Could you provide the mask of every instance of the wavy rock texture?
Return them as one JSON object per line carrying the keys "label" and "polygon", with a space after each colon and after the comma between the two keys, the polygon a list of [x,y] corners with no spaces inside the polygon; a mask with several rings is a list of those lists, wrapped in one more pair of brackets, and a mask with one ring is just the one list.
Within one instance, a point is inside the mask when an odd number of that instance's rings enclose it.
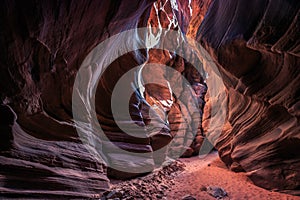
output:
{"label": "wavy rock texture", "polygon": [[[93,48],[102,41],[115,34],[128,29],[150,25],[180,31],[198,40],[211,55],[212,60],[207,61],[205,57],[201,60],[205,66],[213,61],[216,63],[226,87],[226,93],[213,98],[211,87],[216,85],[208,85],[207,105],[204,112],[203,127],[205,135],[212,140],[223,161],[234,171],[246,171],[253,182],[262,187],[300,195],[300,159],[297,151],[300,141],[299,104],[299,5],[298,1],[261,0],[257,1],[236,0],[222,1],[216,0],[212,1],[158,0],[154,5],[152,0],[126,1],[58,1],[24,2],[4,1],[0,14],[0,43],[1,109],[0,136],[0,186],[1,196],[18,197],[22,196],[37,197],[95,197],[109,187],[106,165],[87,151],[77,135],[72,117],[72,89],[77,71],[84,59]],[[168,152],[161,153],[160,157],[150,153],[169,143],[178,145],[178,151],[190,155],[199,151],[203,138],[202,127],[187,123],[186,116],[192,116],[189,120],[193,122],[202,120],[200,116],[188,115],[190,102],[196,100],[202,112],[204,88],[199,75],[192,70],[189,63],[171,52],[150,49],[131,52],[114,61],[104,73],[97,88],[96,99],[97,117],[108,139],[124,150],[135,152],[148,152],[150,156],[137,158],[136,162],[130,163],[127,157],[114,152],[107,140],[102,140],[101,145],[110,151],[105,154],[108,159],[121,168],[125,163],[137,168],[154,167],[165,160]],[[145,87],[145,99],[136,92],[130,99],[129,107],[131,119],[124,119],[122,123],[134,123],[142,127],[138,134],[151,136],[137,139],[123,132],[112,118],[111,101],[112,90],[120,77],[129,70],[146,62],[167,64],[185,76],[192,87],[187,90],[181,90],[184,85],[182,79],[174,74],[156,68],[157,77],[164,81],[163,86],[149,85]],[[224,126],[216,126],[211,130],[209,125],[216,115],[212,110],[213,106],[220,104],[228,109]],[[177,88],[183,99],[183,105],[176,98],[170,105],[164,104],[172,98],[170,91]],[[109,175],[119,178],[128,178],[136,175],[109,169]],[[141,130],[151,121],[163,128]],[[145,67],[142,74],[145,81],[149,75]],[[136,35],[137,42],[143,42],[143,38]],[[187,140],[192,142],[191,149],[186,144]],[[220,136],[215,134],[217,130],[223,130]],[[174,135],[181,136],[171,142]],[[177,87],[166,82],[182,85]],[[114,41],[111,47],[120,41]],[[106,54],[111,51],[109,47]]]}
{"label": "wavy rock texture", "polygon": [[1,48],[0,52],[1,60],[1,84],[0,91],[2,104],[1,109],[0,139],[1,143],[0,162],[0,186],[1,196],[56,197],[60,196],[71,197],[92,197],[98,195],[110,187],[106,172],[106,166],[97,160],[85,149],[76,132],[72,118],[72,89],[76,73],[87,54],[100,42],[112,35],[131,28],[146,25],[152,1],[144,1],[51,1],[3,2],[0,13],[1,34],[0,32]]}
{"label": "wavy rock texture", "polygon": [[[149,67],[143,69],[143,77],[145,81],[153,80],[159,84],[147,84],[145,87],[145,98],[149,104],[159,109],[163,113],[161,117],[169,125],[172,141],[169,145],[169,150],[165,153],[171,157],[176,157],[176,155],[181,155],[187,157],[198,154],[204,138],[201,123],[202,115],[202,111],[204,104],[204,97],[207,89],[203,77],[205,74],[202,64],[194,52],[190,52],[178,43],[178,38],[173,38],[161,36],[161,41],[169,43],[178,44],[177,48],[177,52],[184,52],[185,58],[168,51],[159,49],[150,49],[147,64],[156,63],[169,66],[171,69],[160,67]],[[169,30],[175,32],[186,32],[190,21],[192,17],[192,3],[187,1],[177,2],[175,1],[161,0],[155,2],[150,14],[149,22],[149,26],[158,28],[153,34],[158,34],[160,29]],[[198,64],[197,69],[191,64],[187,61],[188,60]],[[155,79],[152,75],[155,74]]]}
{"label": "wavy rock texture", "polygon": [[[203,44],[217,64],[227,89],[228,107],[228,115],[224,130],[220,136],[214,143],[219,152],[221,158],[233,171],[246,171],[251,180],[260,187],[277,190],[300,195],[300,157],[296,149],[300,144],[299,107],[299,95],[300,77],[299,71],[300,57],[299,50],[300,46],[299,29],[299,1],[231,1],[213,1],[197,33],[197,39]],[[210,119],[209,112],[205,112],[204,122]],[[214,137],[214,133],[207,133],[210,137]]]}

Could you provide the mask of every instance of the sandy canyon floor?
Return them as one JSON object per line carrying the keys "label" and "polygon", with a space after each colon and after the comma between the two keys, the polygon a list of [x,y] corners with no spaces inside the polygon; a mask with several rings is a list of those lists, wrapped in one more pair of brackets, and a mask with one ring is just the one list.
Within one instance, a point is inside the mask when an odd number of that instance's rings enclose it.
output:
{"label": "sandy canyon floor", "polygon": [[248,179],[245,173],[235,173],[229,170],[219,158],[217,152],[213,152],[203,158],[196,157],[188,158],[182,158],[178,161],[162,169],[155,171],[147,176],[141,177],[127,181],[112,181],[112,189],[104,195],[101,199],[152,199],[175,200],[180,199],[191,200],[195,199],[200,200],[213,200],[218,198],[212,196],[207,188],[222,188],[228,195],[218,199],[243,200],[300,200],[300,197],[290,195],[266,190],[256,186]]}
{"label": "sandy canyon floor", "polygon": [[167,199],[179,199],[185,195],[189,195],[193,196],[197,199],[203,199],[207,200],[212,199],[216,199],[208,194],[206,191],[200,191],[204,187],[215,186],[223,188],[229,196],[223,199],[240,200],[244,199],[259,200],[268,200],[266,199],[275,200],[280,200],[278,199],[287,200],[300,200],[300,197],[269,191],[256,186],[246,177],[245,173],[235,173],[229,170],[225,165],[219,158],[216,152],[210,154],[201,160],[199,157],[180,159],[186,166],[184,171],[180,174],[174,178],[175,185],[172,186],[169,193],[167,193]]}

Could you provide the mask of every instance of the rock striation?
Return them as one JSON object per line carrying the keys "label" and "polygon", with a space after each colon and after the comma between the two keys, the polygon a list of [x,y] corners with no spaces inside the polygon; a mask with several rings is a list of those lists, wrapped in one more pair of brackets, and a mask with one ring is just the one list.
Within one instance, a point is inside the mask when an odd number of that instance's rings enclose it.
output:
{"label": "rock striation", "polygon": [[[257,185],[268,189],[277,190],[299,195],[300,167],[300,158],[295,147],[300,145],[299,106],[299,89],[300,84],[299,67],[300,57],[299,50],[299,11],[300,5],[298,1],[273,1],[212,1],[207,13],[200,26],[197,33],[197,39],[208,51],[217,65],[226,86],[226,95],[228,110],[226,122],[220,137],[214,140],[214,144],[218,150],[222,160],[234,171],[246,171],[250,179]],[[204,127],[209,118],[209,105],[204,113]],[[214,138],[214,132],[208,133],[209,137]]]}
{"label": "rock striation", "polygon": [[77,71],[86,56],[96,45],[110,36],[125,30],[146,25],[151,7],[153,1],[143,1],[43,1],[37,2],[33,1],[21,2],[5,1],[1,8],[0,27],[1,60],[0,69],[1,78],[0,85],[1,103],[0,142],[0,196],[4,197],[71,198],[96,197],[109,188],[109,183],[105,164],[96,159],[85,147],[77,134],[72,117],[72,89]]}
{"label": "rock striation", "polygon": [[[295,0],[262,0],[258,1],[234,0],[223,1],[217,0],[145,0],[133,1],[122,1],[19,1],[4,1],[0,13],[0,96],[1,100],[0,113],[0,197],[72,197],[80,198],[97,197],[109,188],[109,176],[120,178],[131,178],[140,173],[128,173],[108,168],[104,160],[112,162],[117,166],[131,166],[135,169],[146,168],[150,171],[163,162],[176,151],[188,156],[198,154],[205,138],[209,139],[218,151],[221,158],[233,171],[245,171],[254,184],[268,189],[300,195],[300,157],[297,152],[300,142],[299,110],[300,62],[299,14],[300,10],[300,2]],[[103,161],[95,158],[78,135],[73,117],[72,108],[77,102],[72,102],[73,87],[77,72],[90,51],[107,38],[127,30],[147,26],[156,27],[156,35],[161,28],[177,31],[197,40],[210,55],[198,58],[194,52],[188,53],[192,60],[199,60],[198,72],[187,60],[169,51],[148,48],[129,52],[113,61],[104,72],[96,89],[95,104],[97,119],[106,135],[106,139],[101,138],[101,147],[108,150]],[[132,136],[120,129],[113,117],[111,106],[111,99],[114,87],[122,76],[136,66],[154,63],[170,66],[173,71],[168,71],[163,68],[143,68],[140,74],[144,82],[153,78],[162,80],[162,84],[146,84],[144,92],[136,91],[131,96],[129,102],[130,119],[120,116],[122,124],[136,124],[140,127],[139,131],[132,129],[137,135],[148,136],[143,138]],[[219,95],[212,94],[218,86],[210,82],[205,83],[204,69],[211,75],[217,71],[224,84]],[[117,147],[129,152],[147,153],[147,157],[137,156],[134,163],[123,154],[116,153],[112,147]],[[224,123],[219,124],[214,121],[218,114],[213,108],[219,105],[226,108]],[[114,40],[103,55],[108,55],[120,41]],[[132,36],[137,43],[145,42],[142,35],[137,34]],[[171,148],[158,154],[152,153],[169,144]],[[87,66],[102,69],[103,65]],[[194,108],[199,114],[189,113]],[[87,135],[92,134],[94,130],[88,130]],[[157,126],[147,127],[151,122]],[[211,68],[212,62],[217,68]],[[136,77],[131,76],[133,82]]]}

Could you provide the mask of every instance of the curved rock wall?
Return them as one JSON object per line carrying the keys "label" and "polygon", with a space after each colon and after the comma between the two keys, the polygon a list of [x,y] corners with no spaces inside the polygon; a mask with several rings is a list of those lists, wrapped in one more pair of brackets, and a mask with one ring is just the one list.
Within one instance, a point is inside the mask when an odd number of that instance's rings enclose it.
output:
{"label": "curved rock wall", "polygon": [[[0,12],[0,26],[4,27],[0,32],[0,75],[1,113],[0,131],[0,186],[1,196],[56,197],[60,196],[79,197],[95,197],[109,187],[106,166],[94,158],[85,148],[78,137],[72,117],[72,89],[77,71],[86,56],[97,44],[111,36],[125,30],[148,25],[161,26],[184,32],[189,36],[197,39],[209,53],[219,69],[226,88],[226,93],[212,99],[208,92],[203,121],[204,134],[209,138],[215,138],[213,142],[224,162],[234,171],[246,171],[253,182],[261,187],[283,191],[299,195],[299,179],[300,159],[297,150],[300,142],[299,111],[299,5],[298,1],[261,0],[257,1],[236,0],[223,1],[181,0],[157,1],[155,7],[150,0],[135,1],[59,1],[23,2],[5,1]],[[172,96],[159,96],[159,91],[171,92],[169,87],[146,86],[146,101],[137,94],[132,96],[129,107],[132,120],[143,128],[151,119],[165,128],[150,131],[152,137],[138,140],[125,134],[111,120],[110,97],[114,85],[125,72],[147,60],[171,65],[175,69],[186,76],[191,84],[195,84],[192,92],[196,98],[200,82],[189,69],[189,63],[167,51],[150,50],[146,51],[141,50],[122,56],[111,64],[101,80],[97,89],[96,100],[97,117],[108,138],[124,150],[150,153],[169,142],[174,135],[182,133],[184,139],[188,130],[192,130],[188,123],[180,130],[175,124],[183,118],[186,108],[174,102],[167,112],[170,125],[161,120],[160,114],[157,109],[154,116],[149,114],[157,100],[166,100]],[[210,109],[215,105],[222,104],[228,109],[225,126],[214,128],[223,130],[220,136],[209,131],[209,123],[213,116]],[[120,166],[126,162],[126,158],[109,151],[106,156]],[[155,167],[155,163],[163,163],[167,152],[162,157],[155,161],[152,156],[139,166]],[[202,139],[201,127],[193,127],[198,135],[192,146],[194,151],[198,149]],[[127,177],[133,175],[109,170],[110,175],[117,177]],[[183,141],[179,141],[180,151],[186,148]],[[152,106],[149,96],[157,97]],[[176,75],[168,77],[182,83]],[[147,72],[143,76],[147,80]],[[166,9],[156,10],[162,7]]]}
{"label": "curved rock wall", "polygon": [[[171,52],[167,50],[155,49],[150,49],[148,63],[157,63],[169,66],[171,69],[159,67],[156,70],[154,66],[143,69],[143,78],[146,80],[164,80],[159,84],[147,84],[145,87],[145,98],[150,105],[157,107],[164,113],[163,118],[170,128],[170,133],[173,139],[169,145],[168,156],[173,157],[176,155],[187,157],[198,154],[204,138],[201,125],[202,111],[204,104],[204,97],[207,89],[203,77],[205,74],[202,63],[191,49],[187,49],[178,42],[180,35],[179,33],[175,38],[160,36],[162,43],[165,41],[168,43],[178,44],[176,52]],[[149,26],[157,28],[153,35],[158,33],[163,29],[167,32],[169,31],[175,33],[187,32],[190,20],[192,19],[193,9],[197,7],[195,2],[183,1],[177,1],[161,0],[155,2],[150,14],[149,22]],[[183,52],[184,58],[175,54],[179,52]],[[198,64],[194,67],[191,63],[191,61]],[[153,76],[155,73],[155,79]]]}
{"label": "curved rock wall", "polygon": [[[299,22],[300,5],[299,1],[279,1],[275,0],[267,1],[217,1],[212,2],[210,7],[197,33],[197,38],[209,52],[218,66],[227,89],[228,107],[228,113],[227,122],[221,135],[214,143],[219,152],[221,158],[233,171],[246,171],[251,180],[259,186],[269,189],[283,191],[300,195],[300,158],[296,149],[300,144],[299,107],[300,65],[299,50],[300,46],[299,29]],[[205,112],[204,122],[210,119],[209,112]],[[210,137],[214,137],[214,133],[207,133]],[[209,111],[209,106],[205,109]]]}
{"label": "curved rock wall", "polygon": [[0,72],[1,76],[0,85],[1,102],[0,143],[0,188],[1,196],[12,197],[22,196],[56,198],[60,196],[71,197],[96,197],[109,187],[109,183],[106,173],[106,166],[94,158],[85,148],[77,135],[72,118],[72,90],[76,73],[87,54],[100,42],[112,35],[128,29],[146,25],[152,1],[143,1],[23,1],[4,1],[0,13],[0,40],[1,48],[0,53],[1,61]]}

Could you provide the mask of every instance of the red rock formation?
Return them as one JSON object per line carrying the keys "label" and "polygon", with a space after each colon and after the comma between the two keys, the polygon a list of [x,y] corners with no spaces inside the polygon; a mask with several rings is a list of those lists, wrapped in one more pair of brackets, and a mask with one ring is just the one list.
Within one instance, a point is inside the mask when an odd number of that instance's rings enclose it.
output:
{"label": "red rock formation", "polygon": [[143,26],[147,21],[152,1],[143,1],[46,1],[35,2],[31,1],[5,1],[1,7],[0,32],[1,79],[0,83],[1,105],[0,139],[1,143],[0,160],[0,191],[2,196],[56,197],[60,196],[79,197],[91,197],[99,194],[107,189],[109,185],[104,164],[96,160],[85,148],[76,133],[72,119],[72,90],[76,73],[87,54],[100,42],[112,35],[139,25]]}
{"label": "red rock formation", "polygon": [[[87,151],[76,133],[72,115],[72,90],[76,74],[84,59],[95,46],[109,37],[122,31],[150,24],[183,32],[199,41],[209,53],[216,64],[226,87],[226,93],[216,97],[209,97],[203,119],[204,133],[210,138],[214,138],[213,143],[218,150],[222,159],[233,171],[246,171],[253,182],[261,187],[283,191],[299,195],[300,159],[297,150],[299,143],[299,86],[300,82],[299,69],[299,4],[297,0],[283,1],[276,0],[264,1],[229,0],[225,2],[217,0],[212,1],[158,0],[151,10],[152,0],[126,1],[57,1],[25,2],[5,1],[0,12],[0,61],[1,104],[0,111],[0,188],[1,196],[17,197],[21,196],[40,197],[92,197],[106,190],[109,182],[106,175],[106,167],[103,162],[97,160]],[[174,135],[182,136],[171,142],[178,143],[178,152],[187,149],[186,140],[194,140],[190,133],[200,134],[201,127],[192,125],[183,120],[188,111],[192,101],[192,90],[181,90],[184,107],[175,102],[161,114],[153,105],[170,98],[170,89],[177,89],[171,85],[167,87],[147,85],[144,100],[137,92],[131,97],[129,107],[131,119],[122,121],[129,124],[133,122],[144,128],[151,120],[164,129],[143,130],[140,134],[151,134],[149,138],[137,138],[130,136],[119,129],[112,118],[111,98],[113,86],[124,73],[148,59],[148,63],[157,62],[170,65],[179,72],[189,74],[187,64],[183,67],[183,59],[167,51],[153,50],[147,52],[142,50],[129,53],[114,61],[105,72],[97,88],[96,105],[97,117],[106,135],[116,146],[129,151],[150,153],[141,163],[138,159],[133,163],[124,156],[111,151],[106,153],[106,159],[111,160],[118,166],[127,165],[154,168],[154,164],[163,162],[168,152],[164,152],[160,158],[154,159],[151,152],[170,142]],[[220,136],[210,131],[208,126],[214,115],[211,109],[214,105],[223,103],[228,109],[225,125],[214,129],[224,130]],[[177,75],[156,69],[161,72],[156,76],[170,82],[183,83]],[[136,176],[111,169],[109,174],[118,178]],[[197,136],[192,147],[197,150],[203,139]],[[168,112],[169,126],[162,118]],[[195,121],[200,120],[200,116],[189,115]],[[102,146],[111,145],[103,139]],[[147,80],[146,68],[142,77]],[[207,85],[210,89],[216,85]]]}
{"label": "red rock formation", "polygon": [[[227,89],[228,107],[227,123],[222,134],[214,143],[219,152],[221,159],[234,171],[246,171],[251,180],[257,185],[265,188],[287,192],[300,195],[300,157],[297,153],[296,147],[300,145],[299,106],[299,91],[300,85],[299,66],[300,62],[299,53],[300,44],[299,31],[299,1],[233,1],[213,1],[198,31],[197,38],[204,46],[217,64]],[[207,111],[204,122],[210,118]],[[207,133],[210,137],[214,137],[214,133]]]}
{"label": "red rock formation", "polygon": [[[202,107],[196,106],[197,94],[191,89],[193,84],[199,83],[198,79],[201,77],[200,73],[195,73],[195,81],[192,77],[192,70],[197,71],[195,67],[178,55],[174,55],[174,52],[170,52],[166,50],[156,49],[150,49],[148,63],[157,63],[166,65],[177,71],[177,73],[171,70],[159,68],[156,70],[150,67],[143,70],[143,79],[148,80],[153,79],[153,73],[155,73],[155,79],[160,80],[164,80],[162,84],[149,84],[145,86],[146,100],[153,106],[157,106],[164,112],[165,118],[170,127],[171,135],[173,139],[170,145],[168,155],[172,157],[176,155],[181,155],[185,157],[198,154],[203,140],[202,128],[201,127]],[[149,26],[156,27],[157,32],[162,29],[181,32],[186,32],[192,15],[192,3],[188,1],[177,2],[175,1],[161,0],[154,3],[151,12],[149,20]],[[195,62],[199,63],[198,70],[204,73],[202,65],[193,52],[189,52],[187,57]],[[178,43],[177,38],[168,38],[161,37],[161,41],[167,40],[169,42]],[[184,51],[186,50],[178,44],[178,51]],[[172,102],[167,105],[161,102]],[[198,110],[194,114],[193,110]]]}

